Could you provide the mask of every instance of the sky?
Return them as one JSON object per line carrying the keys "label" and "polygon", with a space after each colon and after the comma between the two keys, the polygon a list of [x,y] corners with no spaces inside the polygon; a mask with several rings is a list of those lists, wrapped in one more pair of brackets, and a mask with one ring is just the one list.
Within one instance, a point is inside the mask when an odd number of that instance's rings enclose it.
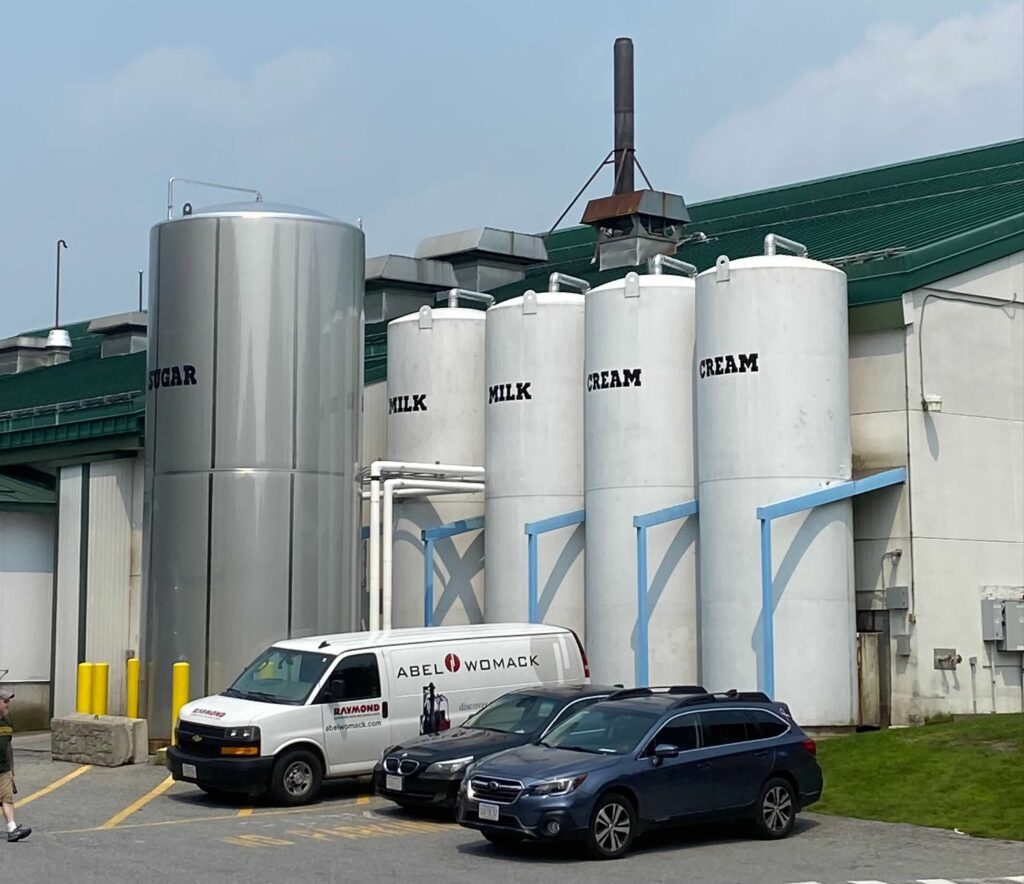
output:
{"label": "sky", "polygon": [[[147,3],[96,1],[37,4],[0,0],[0,338],[53,325],[57,239],[69,244],[61,259],[61,324],[136,309],[139,269],[148,269],[149,229],[166,215],[167,179],[179,176],[261,189],[267,201],[296,204],[364,225],[368,254],[411,254],[425,236],[480,226],[546,232],[612,145],[612,45],[619,35],[635,40],[636,153],[656,188],[700,201],[1024,136],[1024,0],[812,0],[548,0],[355,3],[348,0]],[[181,185],[174,197],[201,206],[224,202],[228,193]],[[610,166],[592,186],[587,198],[611,192]],[[581,200],[563,223],[577,223],[585,204]]]}

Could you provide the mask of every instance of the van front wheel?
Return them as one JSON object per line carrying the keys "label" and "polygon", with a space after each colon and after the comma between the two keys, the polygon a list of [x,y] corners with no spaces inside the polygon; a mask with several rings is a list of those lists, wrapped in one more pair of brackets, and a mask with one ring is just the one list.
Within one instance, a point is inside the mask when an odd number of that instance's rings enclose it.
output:
{"label": "van front wheel", "polygon": [[303,749],[296,749],[284,753],[276,760],[271,776],[270,793],[275,802],[291,806],[305,804],[315,800],[320,790],[322,779],[322,767],[319,759],[313,752]]}

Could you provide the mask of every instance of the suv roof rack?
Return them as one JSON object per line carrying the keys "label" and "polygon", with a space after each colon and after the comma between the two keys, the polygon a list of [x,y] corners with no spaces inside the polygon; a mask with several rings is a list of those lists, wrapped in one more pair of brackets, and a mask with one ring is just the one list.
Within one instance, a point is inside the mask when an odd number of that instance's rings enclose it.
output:
{"label": "suv roof rack", "polygon": [[674,685],[672,686],[659,686],[619,690],[609,696],[607,700],[616,700],[636,697],[658,695],[683,695],[688,696],[707,695],[707,690],[699,685]]}
{"label": "suv roof rack", "polygon": [[768,695],[759,691],[738,691],[734,689],[722,692],[697,694],[680,698],[675,705],[678,706],[733,701],[737,700],[767,703],[776,703]]}

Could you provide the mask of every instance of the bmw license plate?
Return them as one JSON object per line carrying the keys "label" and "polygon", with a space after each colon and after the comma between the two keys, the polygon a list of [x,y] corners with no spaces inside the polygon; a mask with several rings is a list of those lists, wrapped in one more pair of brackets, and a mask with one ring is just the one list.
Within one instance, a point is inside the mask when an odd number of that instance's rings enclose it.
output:
{"label": "bmw license plate", "polygon": [[499,821],[499,808],[497,804],[484,803],[480,803],[478,811],[479,818],[484,821],[490,821],[495,822]]}
{"label": "bmw license plate", "polygon": [[197,769],[194,764],[184,763],[182,765],[182,775],[184,778],[197,779]]}
{"label": "bmw license plate", "polygon": [[390,791],[402,792],[403,788],[403,780],[402,776],[386,775],[385,788]]}

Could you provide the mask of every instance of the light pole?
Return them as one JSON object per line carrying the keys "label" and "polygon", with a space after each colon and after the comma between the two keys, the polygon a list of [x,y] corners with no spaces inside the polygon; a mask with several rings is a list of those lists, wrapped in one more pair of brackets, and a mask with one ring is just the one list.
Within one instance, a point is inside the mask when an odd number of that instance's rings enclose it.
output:
{"label": "light pole", "polygon": [[47,348],[56,351],[68,351],[71,347],[70,333],[59,328],[60,280],[60,270],[61,248],[67,249],[68,245],[64,239],[58,239],[56,249],[56,282],[55,315],[54,327],[50,332],[47,338]]}
{"label": "light pole", "polygon": [[58,329],[60,325],[59,320],[60,286],[60,270],[61,250],[62,246],[65,250],[69,247],[64,239],[58,239],[56,249],[56,287],[55,310],[55,319],[54,328]]}

